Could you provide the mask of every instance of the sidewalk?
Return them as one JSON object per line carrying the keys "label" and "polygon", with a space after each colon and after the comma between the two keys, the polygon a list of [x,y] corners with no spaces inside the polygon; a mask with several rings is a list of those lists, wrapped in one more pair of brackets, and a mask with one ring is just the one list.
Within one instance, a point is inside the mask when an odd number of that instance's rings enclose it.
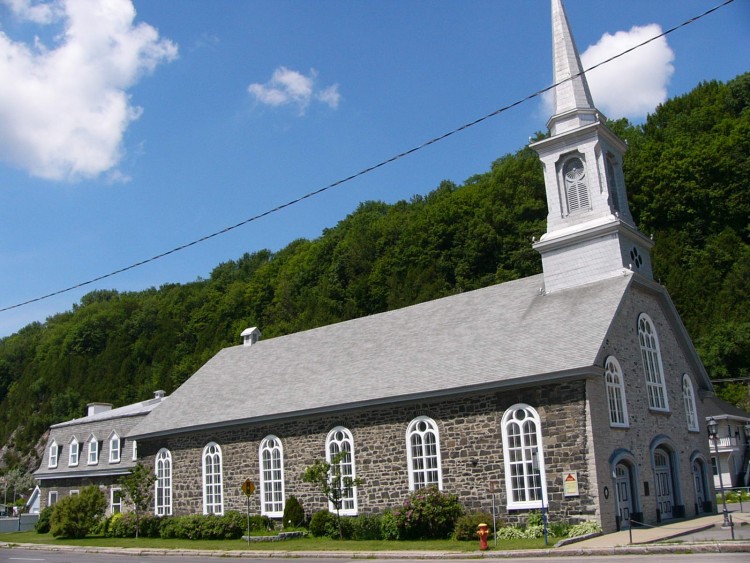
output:
{"label": "sidewalk", "polygon": [[[639,527],[596,537],[559,548],[565,550],[587,548],[616,547],[620,546],[650,544],[671,540],[687,542],[702,541],[723,541],[732,539],[731,529],[722,529],[723,515],[715,514],[703,517],[671,523],[655,527]],[[747,525],[750,515],[733,513],[735,538],[750,541],[750,526]]]}

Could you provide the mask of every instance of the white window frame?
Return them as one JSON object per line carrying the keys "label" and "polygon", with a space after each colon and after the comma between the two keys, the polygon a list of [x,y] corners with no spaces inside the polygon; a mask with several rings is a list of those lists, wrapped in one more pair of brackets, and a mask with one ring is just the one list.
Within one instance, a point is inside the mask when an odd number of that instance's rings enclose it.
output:
{"label": "white window frame", "polygon": [[48,502],[47,506],[54,506],[57,502],[59,498],[59,492],[55,490],[50,490],[48,496]]}
{"label": "white window frame", "polygon": [[80,444],[75,436],[74,436],[69,445],[69,459],[68,464],[71,468],[79,465],[80,453]]}
{"label": "white window frame", "polygon": [[643,313],[638,318],[638,335],[647,387],[649,410],[668,412],[669,406],[658,336],[653,322],[647,314]]}
{"label": "white window frame", "polygon": [[135,461],[139,458],[136,456],[138,455],[137,450],[137,442],[138,441],[134,440],[132,442],[132,460]]}
{"label": "white window frame", "polygon": [[78,496],[80,493],[80,491],[78,490],[70,490],[69,492],[69,496]]}
{"label": "white window frame", "polygon": [[259,449],[261,496],[261,514],[273,518],[282,517],[285,503],[284,466],[283,444],[277,436],[269,435],[262,440]]}
{"label": "white window frame", "polygon": [[693,383],[689,375],[685,373],[682,378],[682,389],[685,411],[687,427],[689,431],[698,432],[700,431],[698,420]]}
{"label": "white window frame", "polygon": [[155,504],[154,511],[157,516],[166,516],[172,514],[172,460],[170,451],[165,448],[159,450],[155,459],[155,471],[156,477],[155,481],[154,502]]}
{"label": "white window frame", "polygon": [[[341,479],[347,478],[356,479],[356,473],[353,438],[351,432],[346,428],[341,426],[337,426],[328,433],[326,440],[326,461],[331,465],[333,457],[342,452],[346,452],[339,463]],[[340,513],[349,516],[356,516],[358,512],[357,495],[357,486],[342,489]],[[329,512],[335,512],[336,508],[333,503],[329,501]]]}
{"label": "white window frame", "polygon": [[99,444],[96,436],[92,436],[88,442],[88,454],[87,458],[88,462],[87,465],[97,465],[99,460]]}
{"label": "white window frame", "polygon": [[[505,410],[501,423],[503,447],[503,455],[508,509],[536,509],[548,505],[546,478],[540,418],[538,412],[528,404],[518,403]],[[528,426],[534,424],[533,429]]]}
{"label": "white window frame", "polygon": [[[568,155],[561,164],[560,171],[565,198],[567,214],[570,215],[590,210],[591,202],[591,198],[589,190],[588,171],[586,160],[584,156],[578,153]],[[581,164],[583,172],[583,176],[579,179],[574,180],[569,178],[567,168],[574,160],[578,160]]]}
{"label": "white window frame", "polygon": [[222,452],[220,447],[216,442],[211,442],[205,446],[202,454],[203,482],[203,513],[220,515],[224,514]]}
{"label": "white window frame", "polygon": [[409,423],[406,432],[406,441],[409,487],[411,491],[430,486],[437,486],[439,490],[443,490],[442,473],[442,466],[439,431],[437,423],[428,416],[418,416]]}
{"label": "white window frame", "polygon": [[53,440],[49,447],[48,468],[55,468],[58,466],[59,450],[56,440]]}
{"label": "white window frame", "polygon": [[109,463],[119,463],[121,459],[121,445],[122,443],[119,435],[114,431],[110,437],[109,444]]}
{"label": "white window frame", "polygon": [[629,427],[629,422],[623,374],[622,369],[617,359],[613,356],[609,356],[605,361],[605,380],[610,427]]}
{"label": "white window frame", "polygon": [[[122,513],[123,497],[121,488],[117,487],[113,487],[110,491],[110,514]],[[119,493],[119,502],[115,503],[115,493]],[[117,511],[115,511],[115,507],[117,507]]]}

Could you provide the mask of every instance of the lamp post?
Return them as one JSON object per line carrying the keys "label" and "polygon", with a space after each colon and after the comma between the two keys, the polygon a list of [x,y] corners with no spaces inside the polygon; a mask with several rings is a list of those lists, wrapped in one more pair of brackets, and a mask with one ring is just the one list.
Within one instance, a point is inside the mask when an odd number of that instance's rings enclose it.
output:
{"label": "lamp post", "polygon": [[718,446],[718,423],[712,416],[708,420],[707,426],[709,437],[713,440],[719,478],[722,496],[723,510],[723,523],[722,527],[731,527],[731,523],[729,520],[729,516],[726,503],[726,499],[721,468]]}

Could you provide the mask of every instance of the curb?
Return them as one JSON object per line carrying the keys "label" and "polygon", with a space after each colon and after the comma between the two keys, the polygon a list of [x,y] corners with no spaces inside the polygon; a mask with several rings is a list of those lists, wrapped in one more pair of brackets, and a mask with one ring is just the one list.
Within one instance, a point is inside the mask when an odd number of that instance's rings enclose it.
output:
{"label": "curb", "polygon": [[189,556],[225,558],[277,558],[281,559],[320,558],[356,559],[503,559],[537,557],[570,557],[593,556],[704,553],[750,553],[750,541],[736,541],[688,543],[669,545],[639,545],[597,548],[587,548],[558,550],[552,549],[505,551],[447,552],[391,551],[357,551],[311,552],[240,550],[235,551],[139,548],[107,548],[72,546],[56,546],[0,542],[0,549],[25,549],[39,551],[103,554],[133,556],[161,555],[166,556]]}

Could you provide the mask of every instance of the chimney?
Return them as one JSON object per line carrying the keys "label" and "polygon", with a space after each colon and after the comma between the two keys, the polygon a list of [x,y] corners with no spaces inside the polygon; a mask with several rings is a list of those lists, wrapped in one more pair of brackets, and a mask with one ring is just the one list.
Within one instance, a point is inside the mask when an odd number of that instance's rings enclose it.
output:
{"label": "chimney", "polygon": [[261,338],[261,334],[260,330],[256,327],[251,327],[246,329],[241,333],[242,341],[243,346],[251,346],[257,342]]}
{"label": "chimney", "polygon": [[112,410],[112,404],[108,403],[102,403],[97,402],[93,403],[89,403],[87,406],[87,416],[92,416],[104,412]]}
{"label": "chimney", "polygon": [[165,398],[166,396],[166,392],[163,390],[158,390],[154,392],[154,398],[157,399],[161,400]]}

